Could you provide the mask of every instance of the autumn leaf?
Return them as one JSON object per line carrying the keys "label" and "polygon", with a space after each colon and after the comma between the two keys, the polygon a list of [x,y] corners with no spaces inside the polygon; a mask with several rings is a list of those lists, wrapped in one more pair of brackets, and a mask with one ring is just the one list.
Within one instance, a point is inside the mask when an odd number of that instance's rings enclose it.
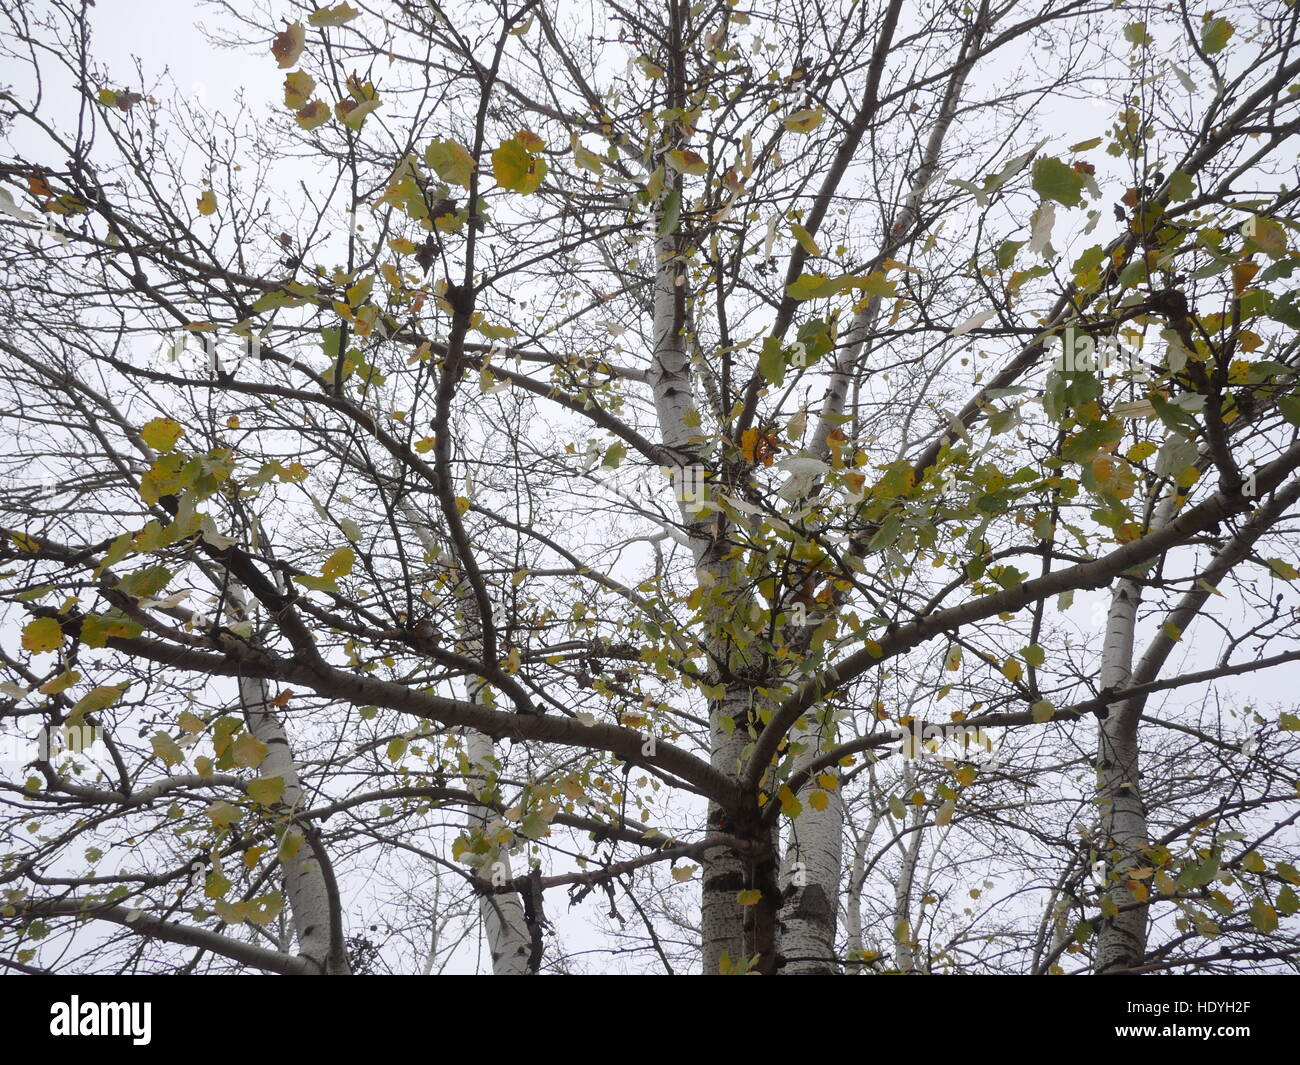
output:
{"label": "autumn leaf", "polygon": [[286,106],[298,110],[306,106],[316,85],[314,78],[309,74],[303,71],[294,71],[287,75],[284,84],[284,98]]}
{"label": "autumn leaf", "polygon": [[258,777],[247,783],[248,796],[261,805],[270,806],[280,801],[284,794],[285,782],[281,776]]}
{"label": "autumn leaf", "polygon": [[21,643],[23,648],[33,653],[46,653],[57,649],[63,643],[63,633],[58,619],[45,617],[35,619],[27,624],[23,630]]}
{"label": "autumn leaf", "polygon": [[785,118],[782,123],[784,129],[800,134],[807,134],[820,125],[824,118],[823,111],[812,109],[802,109],[792,113]]}
{"label": "autumn leaf", "polygon": [[356,559],[355,553],[351,548],[343,547],[333,552],[322,566],[322,576],[331,580],[348,575],[352,572]]}
{"label": "autumn leaf", "polygon": [[1230,21],[1224,17],[1207,17],[1201,28],[1201,40],[1204,51],[1208,54],[1215,54],[1223,50],[1235,32],[1235,28]]}
{"label": "autumn leaf", "polygon": [[311,130],[325,123],[330,118],[330,109],[324,101],[317,99],[310,102],[296,113],[296,120],[298,125],[305,130]]}
{"label": "autumn leaf", "polygon": [[162,760],[168,767],[184,763],[184,754],[171,736],[164,732],[159,731],[152,734],[150,738],[151,748],[154,755]]}
{"label": "autumn leaf", "polygon": [[666,157],[670,165],[680,172],[695,175],[703,175],[707,169],[707,163],[698,153],[688,150],[672,150],[667,153]]}
{"label": "autumn leaf", "polygon": [[335,109],[335,115],[344,125],[353,130],[359,130],[363,124],[366,117],[377,109],[381,104],[381,100],[377,97],[358,102],[353,99],[344,98],[337,103]]}
{"label": "autumn leaf", "polygon": [[211,189],[206,189],[196,202],[199,213],[203,216],[209,216],[215,213],[217,209],[217,203],[215,192]]}
{"label": "autumn leaf", "polygon": [[239,735],[232,746],[232,756],[236,765],[248,768],[255,768],[263,762],[269,753],[269,748],[266,744],[250,733],[244,732]]}
{"label": "autumn leaf", "polygon": [[425,152],[425,161],[443,181],[469,189],[476,164],[474,158],[465,147],[453,140],[436,139],[427,146]]}
{"label": "autumn leaf", "polygon": [[147,446],[156,451],[165,453],[173,450],[185,430],[179,423],[170,418],[163,417],[151,420],[142,427],[140,431],[141,438]]}
{"label": "autumn leaf", "polygon": [[317,9],[308,18],[308,22],[314,27],[336,27],[344,24],[358,16],[360,12],[346,3],[341,3],[331,8]]}
{"label": "autumn leaf", "polygon": [[289,69],[296,64],[305,44],[305,29],[300,22],[295,22],[287,26],[285,30],[275,36],[271,48],[272,54],[277,60],[277,64],[280,69]]}
{"label": "autumn leaf", "polygon": [[[539,187],[547,172],[546,161],[527,147],[520,138],[523,134],[502,143],[492,154],[493,176],[500,187],[526,195],[530,194]],[[532,140],[539,140],[534,135]]]}
{"label": "autumn leaf", "polygon": [[43,694],[58,694],[75,684],[82,678],[77,670],[69,670],[62,673],[41,685],[38,690]]}

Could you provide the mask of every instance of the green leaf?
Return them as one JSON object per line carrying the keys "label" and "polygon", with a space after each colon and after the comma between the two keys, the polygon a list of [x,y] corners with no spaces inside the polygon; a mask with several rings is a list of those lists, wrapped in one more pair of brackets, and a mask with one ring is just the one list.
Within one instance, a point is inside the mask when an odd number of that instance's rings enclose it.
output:
{"label": "green leaf", "polygon": [[1279,397],[1277,403],[1279,411],[1285,420],[1291,424],[1300,427],[1300,395],[1291,394]]}
{"label": "green leaf", "polygon": [[1251,922],[1258,931],[1267,934],[1277,930],[1279,923],[1278,915],[1275,909],[1262,898],[1255,898],[1250,907],[1249,914]]}
{"label": "green leaf", "polygon": [[1235,32],[1235,27],[1225,18],[1217,17],[1209,19],[1202,24],[1201,31],[1201,39],[1202,47],[1207,54],[1215,54],[1223,50]]}
{"label": "green leaf", "polygon": [[1140,20],[1125,27],[1123,34],[1126,40],[1136,47],[1146,47],[1153,43],[1153,39],[1147,31],[1146,23]]}
{"label": "green leaf", "polygon": [[1072,167],[1052,157],[1040,157],[1034,164],[1032,170],[1032,188],[1043,200],[1052,199],[1068,207],[1078,206],[1083,201],[1081,196],[1084,185],[1084,176]]}
{"label": "green leaf", "polygon": [[1189,199],[1195,194],[1195,188],[1192,178],[1184,172],[1176,170],[1171,176],[1168,184],[1169,198],[1170,202],[1181,202]]}
{"label": "green leaf", "polygon": [[165,588],[172,576],[172,572],[162,566],[152,566],[134,572],[123,578],[119,584],[119,590],[129,595],[137,597],[152,597]]}
{"label": "green leaf", "polygon": [[81,641],[91,648],[104,648],[110,638],[132,638],[139,635],[143,626],[118,612],[113,611],[105,614],[90,614],[82,620],[80,632]]}
{"label": "green leaf", "polygon": [[676,231],[680,215],[681,201],[681,195],[680,190],[674,188],[665,199],[656,235],[662,238]]}
{"label": "green leaf", "polygon": [[435,171],[442,180],[469,189],[475,165],[474,158],[465,147],[451,139],[435,139],[425,148],[425,162]]}
{"label": "green leaf", "polygon": [[50,652],[60,647],[63,641],[62,627],[56,618],[36,618],[24,626],[21,643],[24,649],[37,654]]}
{"label": "green leaf", "polygon": [[1049,700],[1039,700],[1032,705],[1030,709],[1033,721],[1037,723],[1043,723],[1052,719],[1056,710]]}
{"label": "green leaf", "polygon": [[761,375],[773,386],[779,386],[784,378],[785,368],[785,353],[780,341],[775,338],[767,337],[763,342],[758,363],[758,368]]}

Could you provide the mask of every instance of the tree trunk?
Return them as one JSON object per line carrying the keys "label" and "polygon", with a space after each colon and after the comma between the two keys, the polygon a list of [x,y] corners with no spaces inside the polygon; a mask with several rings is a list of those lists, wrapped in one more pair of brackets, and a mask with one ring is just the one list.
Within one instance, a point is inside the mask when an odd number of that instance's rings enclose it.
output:
{"label": "tree trunk", "polygon": [[[1100,807],[1102,859],[1106,864],[1107,879],[1115,884],[1106,891],[1119,913],[1102,918],[1096,951],[1095,972],[1101,973],[1134,965],[1145,952],[1147,917],[1146,907],[1131,908],[1135,898],[1126,886],[1125,871],[1141,860],[1141,849],[1147,845],[1147,822],[1140,781],[1139,708],[1126,701],[1111,705],[1108,715],[1098,723],[1097,798]],[[1099,682],[1102,690],[1124,687],[1130,682],[1137,608],[1141,598],[1141,586],[1129,577],[1121,577],[1114,590],[1106,626]]]}
{"label": "tree trunk", "polygon": [[[282,863],[285,894],[301,956],[313,962],[323,974],[346,975],[351,972],[340,928],[332,929],[331,913],[337,913],[338,899],[331,900],[331,894],[336,891],[321,863],[321,855],[308,837],[293,856]],[[284,780],[283,805],[291,811],[304,809],[303,795],[291,747],[283,726],[270,703],[267,682],[254,678],[239,678],[239,691],[244,716],[249,732],[268,747],[268,754],[258,770],[263,777],[277,776]],[[303,831],[311,833],[311,826],[306,826]]]}
{"label": "tree trunk", "polygon": [[[834,974],[839,972],[835,947],[840,882],[843,859],[844,806],[839,789],[823,789],[814,777],[798,794],[803,810],[791,821],[782,872],[782,908],[779,915],[778,972],[784,975]],[[805,740],[810,749],[800,761],[800,768],[835,743],[834,726],[824,724],[809,732]],[[812,804],[811,796],[819,791],[827,796],[826,806],[819,810]]]}

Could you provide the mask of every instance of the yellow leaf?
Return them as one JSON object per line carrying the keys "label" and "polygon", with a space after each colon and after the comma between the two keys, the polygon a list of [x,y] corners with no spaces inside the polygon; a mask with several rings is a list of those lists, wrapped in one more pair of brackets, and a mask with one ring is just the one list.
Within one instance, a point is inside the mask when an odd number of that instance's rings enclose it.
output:
{"label": "yellow leaf", "polygon": [[529,129],[523,128],[517,133],[516,138],[523,147],[531,152],[541,152],[545,147],[545,141]]}
{"label": "yellow leaf", "polygon": [[250,733],[244,732],[238,737],[232,746],[232,754],[235,764],[247,768],[255,768],[263,762],[269,753],[269,749],[266,744]]}
{"label": "yellow leaf", "polygon": [[315,27],[322,27],[341,26],[361,13],[346,3],[342,3],[331,8],[319,9],[313,12],[308,18],[308,22]]}
{"label": "yellow leaf", "polygon": [[23,631],[21,643],[23,648],[34,653],[47,653],[60,647],[63,641],[63,635],[60,623],[55,618],[37,618],[27,624]]}
{"label": "yellow leaf", "polygon": [[277,776],[256,778],[248,782],[247,789],[250,798],[261,805],[269,806],[279,801],[283,795],[285,786],[284,778]]}
{"label": "yellow leaf", "polygon": [[317,99],[310,102],[296,112],[296,120],[298,125],[305,130],[311,130],[325,123],[330,118],[330,109],[324,101]]}
{"label": "yellow leaf", "polygon": [[1044,700],[1040,700],[1031,706],[1031,712],[1034,723],[1042,723],[1051,720],[1055,713],[1055,709],[1051,702]]}
{"label": "yellow leaf", "polygon": [[226,801],[218,801],[209,805],[205,812],[208,817],[216,827],[224,827],[235,824],[242,815],[240,808]]}
{"label": "yellow leaf", "polygon": [[674,880],[679,883],[684,883],[690,880],[699,867],[692,865],[673,866],[671,873]]}
{"label": "yellow leaf", "polygon": [[328,579],[333,579],[350,574],[355,564],[356,556],[352,549],[346,547],[342,547],[333,552],[322,566],[322,576]]}
{"label": "yellow leaf", "polygon": [[501,187],[526,195],[531,193],[539,187],[547,172],[547,165],[544,159],[529,149],[517,136],[504,142],[492,154],[493,175]]}
{"label": "yellow leaf", "polygon": [[758,904],[762,898],[762,890],[754,889],[740,891],[737,895],[737,904],[743,907],[749,907]]}
{"label": "yellow leaf", "polygon": [[166,452],[173,450],[185,430],[179,423],[170,418],[163,417],[154,419],[147,423],[141,428],[140,435],[145,444],[155,451]]}
{"label": "yellow leaf", "polygon": [[358,102],[351,99],[340,100],[335,106],[335,115],[348,129],[359,130],[367,116],[378,108],[381,104],[380,98],[376,97]]}
{"label": "yellow leaf", "polygon": [[207,189],[202,194],[197,201],[197,208],[200,214],[204,216],[209,216],[215,213],[217,209],[217,201],[213,189]]}
{"label": "yellow leaf", "polygon": [[294,71],[287,75],[284,82],[284,98],[286,106],[297,110],[306,106],[316,85],[314,78],[305,71]]}
{"label": "yellow leaf", "polygon": [[790,231],[807,254],[813,256],[822,256],[822,250],[808,231],[804,227],[797,224],[791,224]]}
{"label": "yellow leaf", "polygon": [[808,134],[823,121],[824,115],[822,111],[815,109],[803,109],[794,112],[784,119],[782,125],[786,130],[801,134]]}
{"label": "yellow leaf", "polygon": [[154,732],[150,738],[151,746],[154,755],[162,760],[166,766],[180,765],[184,760],[183,753],[171,736],[163,732]]}
{"label": "yellow leaf", "polygon": [[672,150],[667,153],[667,161],[679,172],[695,175],[703,175],[707,169],[707,162],[697,153],[690,150]]}
{"label": "yellow leaf", "polygon": [[43,694],[59,694],[80,680],[81,676],[77,670],[70,670],[62,673],[41,685],[38,690]]}
{"label": "yellow leaf", "polygon": [[276,58],[279,69],[288,69],[295,65],[303,49],[305,42],[305,29],[300,22],[295,22],[287,26],[285,30],[275,36],[271,48],[272,54]]}
{"label": "yellow leaf", "polygon": [[203,720],[193,713],[189,711],[183,711],[178,719],[178,723],[183,730],[188,733],[195,734],[203,731],[205,727]]}
{"label": "yellow leaf", "polygon": [[818,790],[814,790],[810,796],[810,804],[814,810],[819,811],[825,810],[829,805],[829,797],[826,792]]}

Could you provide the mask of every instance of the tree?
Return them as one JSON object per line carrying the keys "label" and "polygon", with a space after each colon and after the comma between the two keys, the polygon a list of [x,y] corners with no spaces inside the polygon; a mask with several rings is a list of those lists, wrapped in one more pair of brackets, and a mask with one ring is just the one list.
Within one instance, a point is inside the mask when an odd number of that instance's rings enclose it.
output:
{"label": "tree", "polygon": [[1300,76],[1295,9],[1270,4],[1133,11],[1097,4],[634,3],[580,11],[545,0],[275,6],[271,14],[217,2],[212,39],[283,74],[283,98],[203,110],[142,63],[130,77],[97,61],[96,36],[111,13],[68,0],[6,14],[15,84],[0,96],[10,155],[1,165],[5,405],[3,726],[19,752],[5,764],[0,936],[11,967],[336,973],[483,967],[502,973],[604,969],[741,973],[1275,970],[1296,964],[1298,718],[1277,686],[1234,692],[1297,661],[1294,508],[1300,489],[1295,156]]}

